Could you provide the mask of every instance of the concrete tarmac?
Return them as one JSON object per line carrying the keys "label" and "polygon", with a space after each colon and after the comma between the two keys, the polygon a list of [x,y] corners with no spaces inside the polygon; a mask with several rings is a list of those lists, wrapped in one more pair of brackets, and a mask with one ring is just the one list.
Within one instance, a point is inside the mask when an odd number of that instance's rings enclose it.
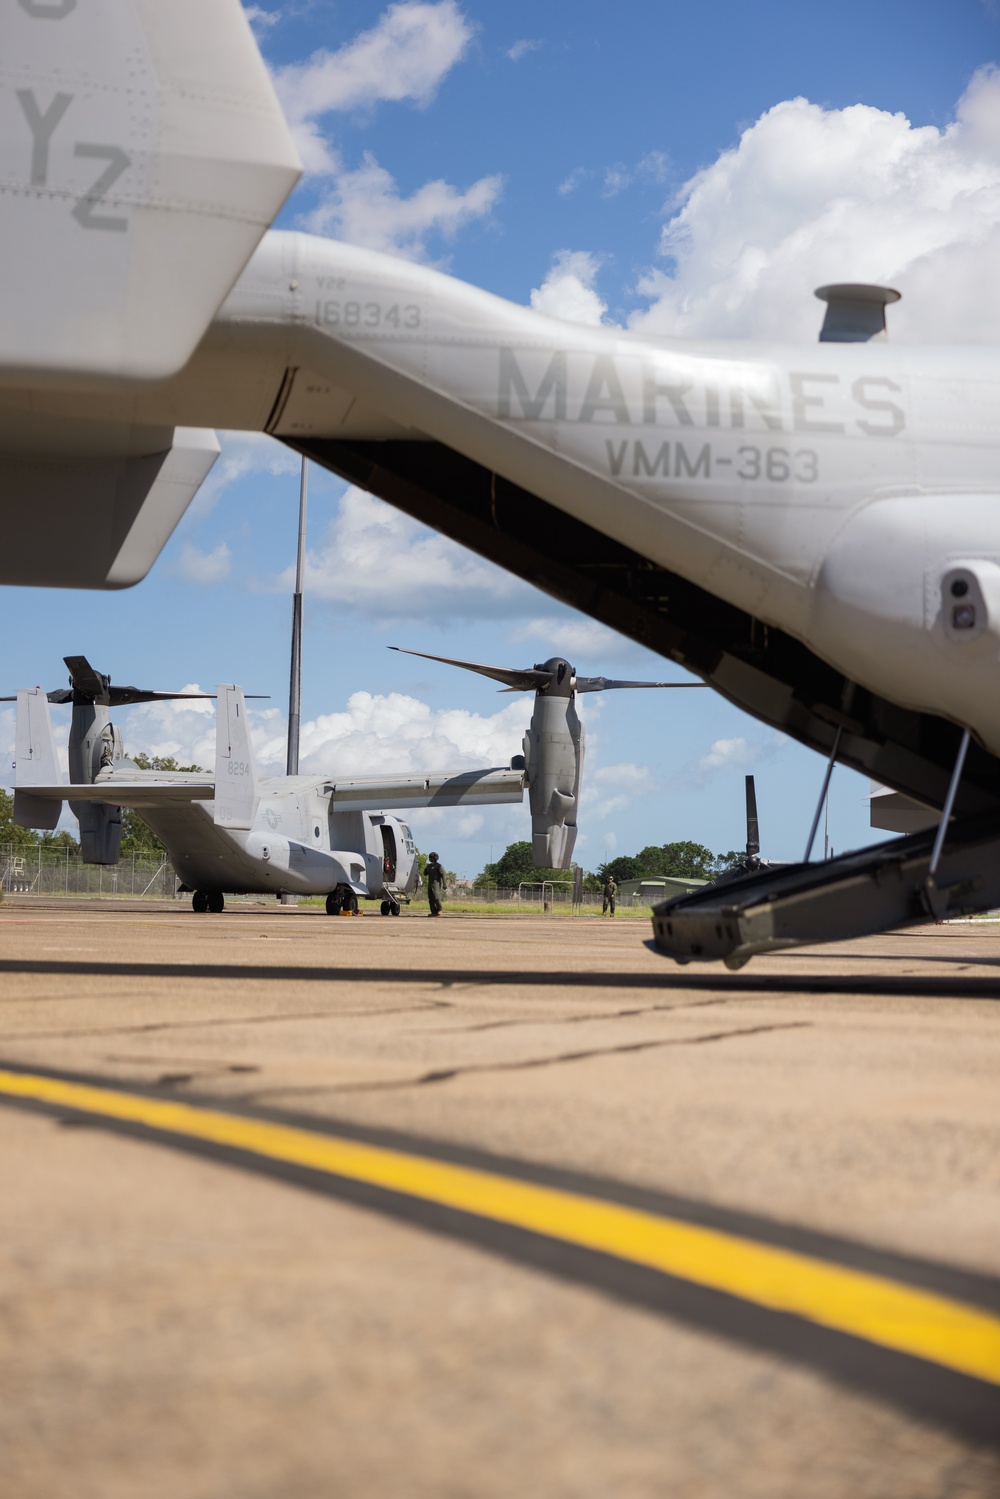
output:
{"label": "concrete tarmac", "polygon": [[[714,1205],[997,1279],[1000,1267],[1000,926],[956,924],[756,959],[742,972],[673,965],[645,949],[646,923],[523,917],[328,918],[316,910],[231,904],[222,916],[196,916],[178,905],[8,899],[0,908],[0,1063],[59,1070],[191,1097],[392,1131]],[[0,1447],[4,1498],[257,1499],[261,1496],[434,1499],[629,1495],[695,1499],[998,1499],[1000,1451],[780,1354],[616,1300],[596,1289],[413,1224],[166,1146],[0,1105]]]}

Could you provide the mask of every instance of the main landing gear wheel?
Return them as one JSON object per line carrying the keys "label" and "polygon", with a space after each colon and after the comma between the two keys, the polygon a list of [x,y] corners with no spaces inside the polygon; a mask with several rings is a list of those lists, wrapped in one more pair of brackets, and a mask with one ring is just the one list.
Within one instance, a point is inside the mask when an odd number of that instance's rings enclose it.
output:
{"label": "main landing gear wheel", "polygon": [[193,893],[192,900],[192,908],[194,912],[201,914],[209,911],[209,897],[207,893],[201,890],[197,890]]}
{"label": "main landing gear wheel", "polygon": [[207,904],[209,912],[216,914],[221,913],[224,909],[224,897],[222,891],[213,891],[208,893],[207,898]]}
{"label": "main landing gear wheel", "polygon": [[380,907],[380,912],[383,917],[389,916],[391,909],[391,902],[387,900],[383,900]]}
{"label": "main landing gear wheel", "polygon": [[343,914],[358,915],[358,899],[356,894],[347,887],[341,886],[330,892],[326,899],[326,911],[328,915],[337,916]]}

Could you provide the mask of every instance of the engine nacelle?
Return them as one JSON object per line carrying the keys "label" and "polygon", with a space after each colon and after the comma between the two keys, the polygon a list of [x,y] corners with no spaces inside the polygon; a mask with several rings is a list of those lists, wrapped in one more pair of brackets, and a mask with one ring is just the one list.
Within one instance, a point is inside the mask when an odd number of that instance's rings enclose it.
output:
{"label": "engine nacelle", "polygon": [[[917,711],[932,711],[969,725],[992,752],[1000,753],[1000,702],[995,689],[1000,664],[1000,557],[982,553],[981,542],[994,522],[998,499],[992,494],[916,494],[875,500],[854,514],[829,551],[817,579],[806,641],[820,654],[839,663],[857,682]],[[972,694],[969,683],[978,678],[981,691]]]}
{"label": "engine nacelle", "polygon": [[[108,706],[101,704],[74,703],[69,740],[69,769],[71,782],[92,784],[101,770],[123,759],[123,742],[119,730],[110,722]],[[119,862],[122,833],[121,811],[119,807],[101,803],[70,801],[70,808],[79,823],[82,861],[89,864],[115,865]]]}
{"label": "engine nacelle", "polygon": [[551,689],[537,695],[529,728],[523,739],[532,823],[532,854],[537,868],[566,868],[570,866],[577,835],[577,815],[585,742],[584,729],[576,710],[572,689],[572,670],[567,663],[545,662],[546,668],[567,665],[567,670],[562,679],[556,674]]}

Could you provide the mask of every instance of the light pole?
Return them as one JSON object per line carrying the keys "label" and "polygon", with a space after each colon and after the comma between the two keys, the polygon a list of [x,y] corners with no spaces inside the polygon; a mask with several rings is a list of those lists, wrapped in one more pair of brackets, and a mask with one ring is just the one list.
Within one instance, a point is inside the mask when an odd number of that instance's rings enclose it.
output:
{"label": "light pole", "polygon": [[295,591],[293,598],[292,633],[286,773],[290,776],[298,775],[301,697],[302,616],[305,554],[307,498],[307,460],[303,457],[301,463]]}
{"label": "light pole", "polygon": [[[307,499],[307,462],[303,456],[301,463],[295,591],[293,597],[292,629],[286,775],[298,775],[300,726],[302,629]],[[295,905],[296,897],[286,891],[279,897],[282,905]]]}

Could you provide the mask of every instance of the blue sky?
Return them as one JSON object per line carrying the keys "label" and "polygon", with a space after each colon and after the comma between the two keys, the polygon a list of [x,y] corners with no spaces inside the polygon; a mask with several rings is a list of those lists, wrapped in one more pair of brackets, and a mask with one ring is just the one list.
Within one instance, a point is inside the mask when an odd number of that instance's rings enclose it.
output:
{"label": "blue sky", "polygon": [[[769,0],[691,5],[445,0],[387,5],[368,0],[265,0],[247,8],[310,168],[277,222],[417,257],[517,302],[590,322],[603,320],[664,333],[815,337],[822,313],[810,292],[825,280],[887,279],[904,291],[891,336],[956,342],[1000,338],[1000,305],[993,289],[1000,218],[1000,84],[989,68],[1000,52],[999,7],[976,0],[843,0],[835,9]],[[660,661],[311,469],[303,715],[303,767],[321,773],[493,764],[517,751],[531,703],[494,695],[491,684],[387,652],[389,643],[507,665],[530,664],[560,650],[585,674],[677,676]],[[268,440],[225,434],[221,461],[145,583],[119,594],[6,589],[5,688],[63,685],[62,655],[83,653],[118,681],[162,688],[235,680],[272,698],[257,720],[259,755],[280,769],[287,703],[289,574],[294,554],[299,461]],[[587,866],[650,843],[690,837],[720,851],[742,842],[743,771],[756,773],[765,854],[800,858],[823,768],[819,760],[707,693],[607,694],[584,702],[590,738],[579,856]],[[528,828],[526,811],[414,817],[419,843],[439,846],[448,866],[470,875]],[[207,759],[212,719],[191,710],[135,709],[120,714],[128,746]],[[838,769],[830,806],[831,841],[839,850],[869,840],[865,781]],[[13,716],[0,713],[0,745],[13,747]]]}

